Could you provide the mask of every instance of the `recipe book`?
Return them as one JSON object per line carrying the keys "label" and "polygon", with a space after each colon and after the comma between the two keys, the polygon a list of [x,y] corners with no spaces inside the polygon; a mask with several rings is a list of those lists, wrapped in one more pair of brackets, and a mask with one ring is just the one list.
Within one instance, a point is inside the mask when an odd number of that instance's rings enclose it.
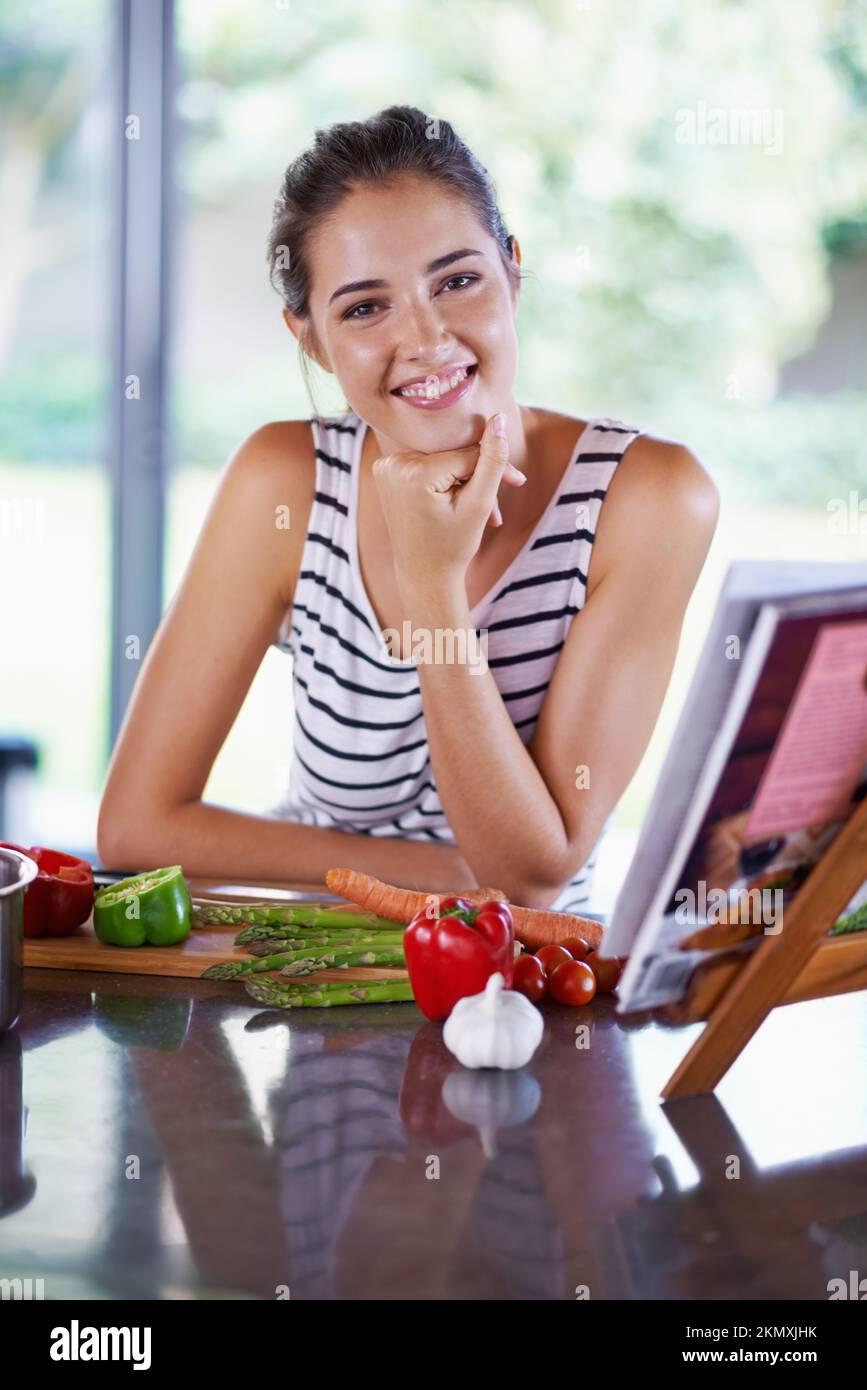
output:
{"label": "recipe book", "polygon": [[[781,931],[785,908],[867,791],[867,565],[738,562],[729,569],[678,725],[641,831],[637,848],[603,936],[601,954],[630,956],[618,989],[618,1013],[656,1007],[682,998],[694,969],[714,950],[750,952],[766,933]],[[838,925],[867,927],[867,881],[840,917]]]}

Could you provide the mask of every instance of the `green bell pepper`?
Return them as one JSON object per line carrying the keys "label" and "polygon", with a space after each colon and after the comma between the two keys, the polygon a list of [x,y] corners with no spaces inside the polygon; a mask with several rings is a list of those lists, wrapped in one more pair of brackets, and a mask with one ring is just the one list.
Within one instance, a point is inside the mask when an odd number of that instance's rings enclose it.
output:
{"label": "green bell pepper", "polygon": [[136,947],[147,943],[157,946],[174,945],[186,938],[191,929],[191,898],[180,864],[136,875],[99,889],[95,895],[93,913],[94,930],[99,940],[106,944]]}

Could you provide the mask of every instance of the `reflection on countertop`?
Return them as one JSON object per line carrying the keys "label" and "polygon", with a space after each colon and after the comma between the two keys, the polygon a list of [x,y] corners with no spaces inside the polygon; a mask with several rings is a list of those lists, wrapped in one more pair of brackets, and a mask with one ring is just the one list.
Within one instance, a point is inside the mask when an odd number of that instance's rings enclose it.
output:
{"label": "reflection on countertop", "polygon": [[46,1298],[537,1299],[826,1299],[828,1281],[867,1267],[867,993],[777,1009],[714,1095],[660,1105],[658,1092],[698,1030],[666,1028],[645,1014],[618,1019],[609,996],[580,1011],[547,1006],[544,1042],[528,1067],[517,1073],[466,1072],[444,1048],[440,1030],[409,1004],[284,1014],[256,1009],[239,987],[213,982],[28,970],[22,1019],[0,1042],[0,1278],[43,1279]]}

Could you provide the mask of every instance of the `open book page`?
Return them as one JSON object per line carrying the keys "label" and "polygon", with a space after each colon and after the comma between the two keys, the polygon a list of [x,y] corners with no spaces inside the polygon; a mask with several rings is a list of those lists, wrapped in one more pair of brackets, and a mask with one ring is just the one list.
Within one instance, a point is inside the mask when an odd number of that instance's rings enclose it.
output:
{"label": "open book page", "polygon": [[610,918],[602,948],[606,955],[628,955],[641,925],[652,909],[659,918],[666,904],[658,902],[659,885],[674,858],[699,785],[723,726],[763,600],[867,586],[867,565],[740,561],[731,565],[727,573],[672,743],[643,824],[633,861]]}
{"label": "open book page", "polygon": [[[687,949],[744,949],[764,931],[780,931],[783,911],[867,789],[867,588],[833,596],[803,596],[762,607],[718,727],[686,728],[683,745],[676,737],[643,831],[644,854],[633,862],[602,944],[603,953],[631,956],[619,990],[619,1010],[645,1008],[681,997],[692,967],[684,958]],[[668,823],[658,796],[667,786],[678,787],[678,773],[690,783],[687,806],[669,807]],[[696,748],[703,747],[706,759],[696,775]],[[702,662],[710,668],[717,659],[706,647]],[[699,669],[692,691],[707,683]]]}

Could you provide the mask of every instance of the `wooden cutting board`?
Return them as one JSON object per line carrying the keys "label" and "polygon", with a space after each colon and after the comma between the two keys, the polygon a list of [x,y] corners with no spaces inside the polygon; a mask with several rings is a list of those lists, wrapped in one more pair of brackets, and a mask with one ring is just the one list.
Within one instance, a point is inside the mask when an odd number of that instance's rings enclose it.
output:
{"label": "wooden cutting board", "polygon": [[[245,951],[234,946],[234,938],[241,928],[237,925],[193,929],[185,941],[173,947],[154,947],[147,945],[131,948],[107,945],[97,940],[90,920],[69,937],[28,939],[24,944],[24,964],[29,967],[198,978],[209,966],[231,960],[250,959]],[[266,885],[241,882],[226,884],[215,880],[187,879],[193,898],[235,902],[266,901],[276,903],[318,903],[325,906],[335,906],[345,901],[327,892],[322,884],[270,883]],[[310,981],[334,979],[349,980],[370,979],[373,967],[348,967],[340,970],[323,970],[302,978]],[[397,968],[377,967],[374,974],[383,978],[406,979],[407,971]]]}

